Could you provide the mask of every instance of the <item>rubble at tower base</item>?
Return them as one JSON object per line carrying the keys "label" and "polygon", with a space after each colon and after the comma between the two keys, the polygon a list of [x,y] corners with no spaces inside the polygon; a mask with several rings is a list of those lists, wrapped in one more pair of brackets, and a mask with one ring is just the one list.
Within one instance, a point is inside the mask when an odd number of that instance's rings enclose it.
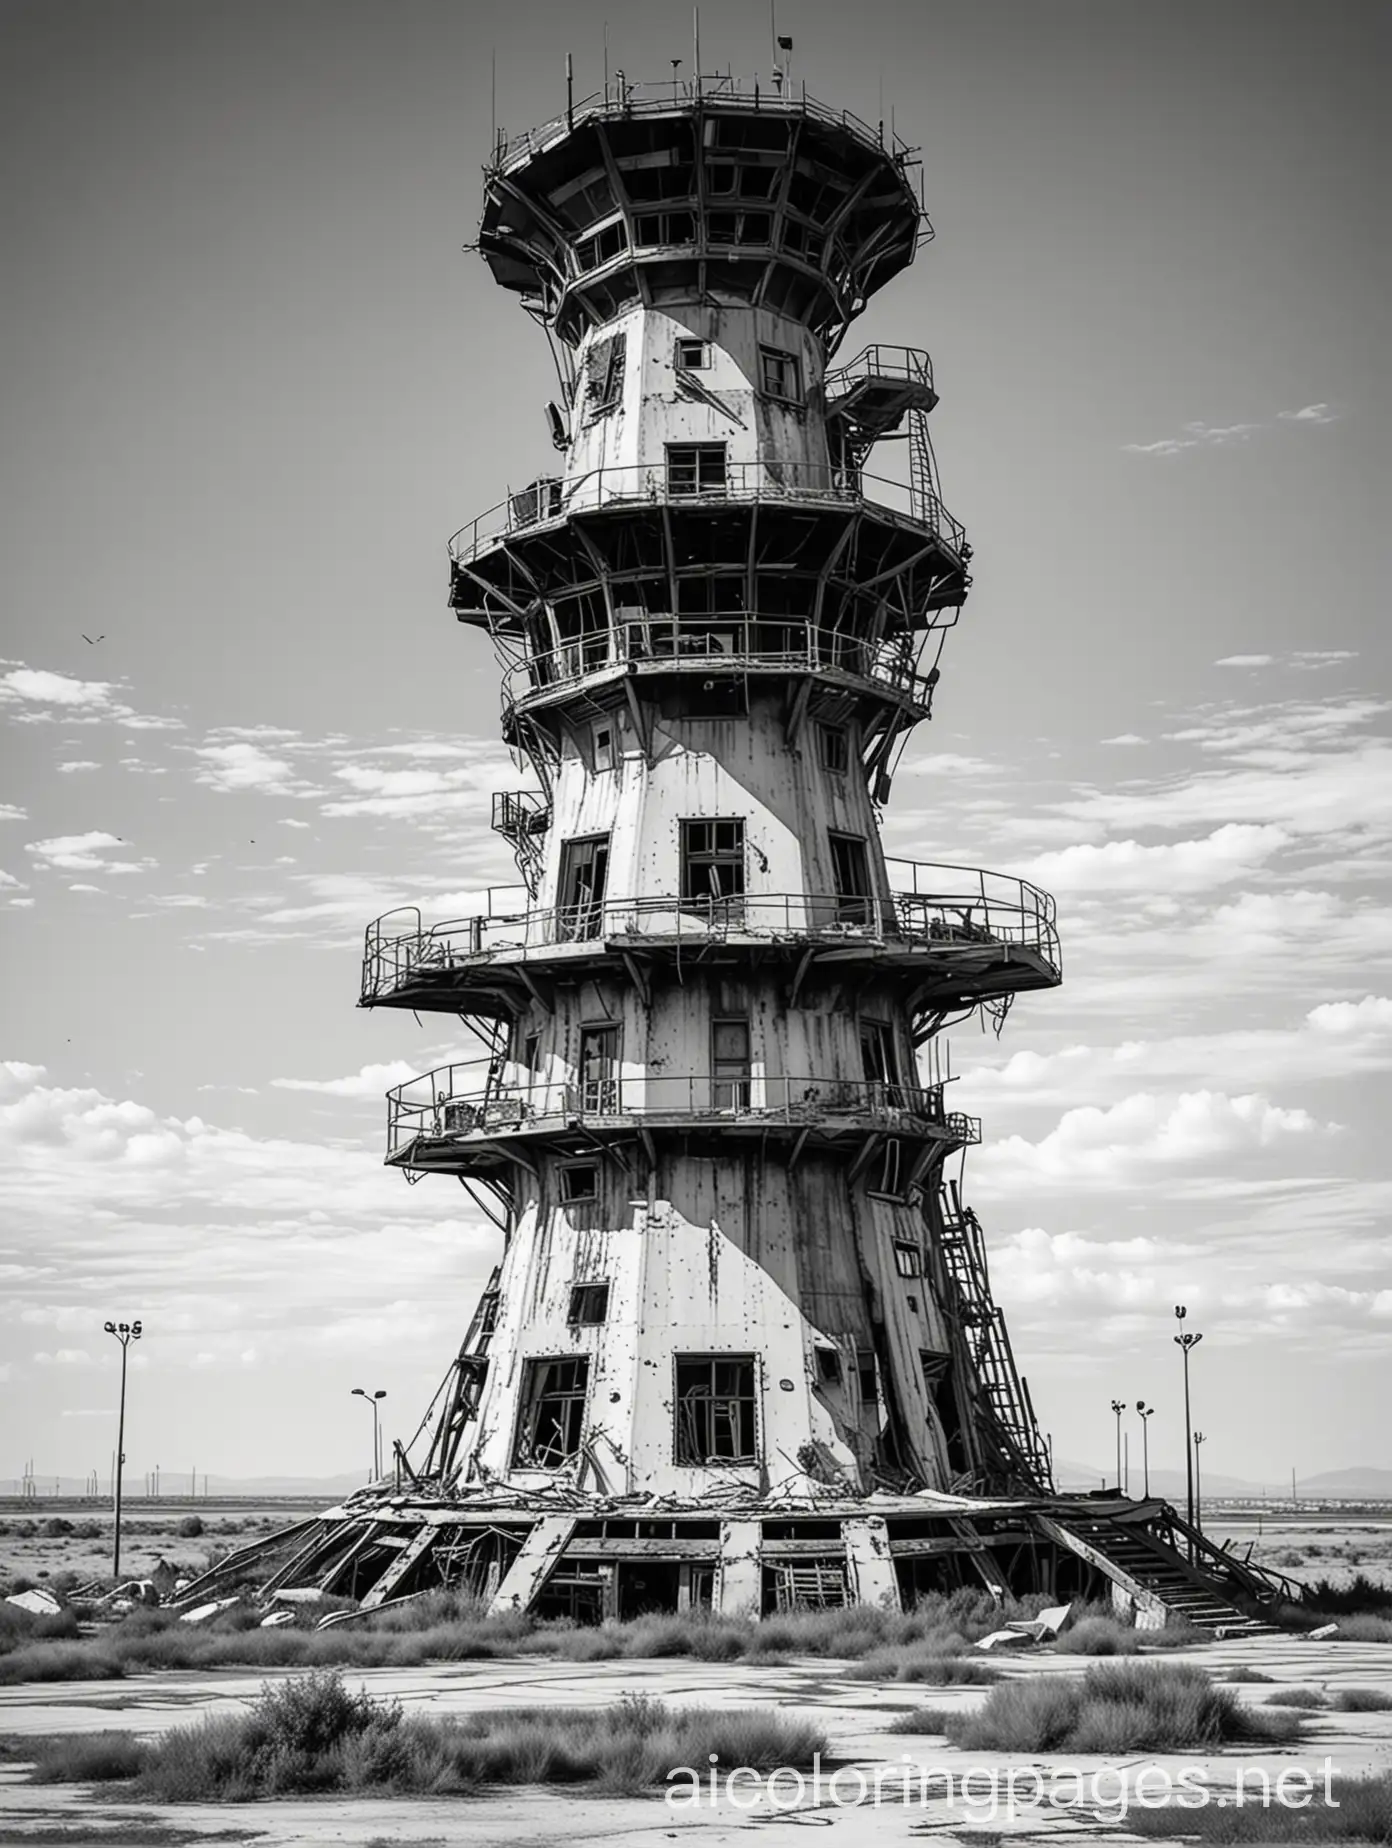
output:
{"label": "rubble at tower base", "polygon": [[590,1624],[663,1612],[757,1619],[790,1610],[861,1605],[886,1611],[911,1610],[919,1598],[970,1586],[1001,1601],[1040,1593],[1054,1602],[1105,1598],[1144,1629],[1180,1619],[1217,1636],[1264,1632],[1281,1597],[1277,1582],[1206,1541],[1161,1500],[1134,1501],[1111,1494],[992,1499],[938,1494],[760,1498],[737,1488],[692,1501],[669,1495],[604,1499],[560,1487],[543,1498],[497,1486],[437,1495],[380,1484],[361,1491],[344,1504],[245,1547],[182,1592],[185,1607],[239,1588],[267,1601],[283,1591],[355,1599],[365,1613],[448,1588],[480,1599],[492,1614],[515,1610]]}

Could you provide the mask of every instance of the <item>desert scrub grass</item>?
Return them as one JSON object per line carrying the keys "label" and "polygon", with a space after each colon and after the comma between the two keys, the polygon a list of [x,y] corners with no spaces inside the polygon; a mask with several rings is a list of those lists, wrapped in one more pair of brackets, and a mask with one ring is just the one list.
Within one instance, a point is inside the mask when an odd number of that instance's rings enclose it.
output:
{"label": "desert scrub grass", "polygon": [[1111,1616],[1089,1615],[1070,1625],[1055,1642],[1054,1647],[1060,1653],[1094,1657],[1129,1656],[1138,1654],[1140,1648],[1137,1633],[1131,1626],[1122,1624]]}
{"label": "desert scrub grass", "polygon": [[1131,1808],[1124,1824],[1130,1834],[1173,1842],[1177,1838],[1215,1844],[1272,1844],[1318,1842],[1345,1842],[1383,1845],[1392,1844],[1392,1773],[1363,1777],[1335,1776],[1331,1781],[1328,1804],[1321,1783],[1317,1782],[1312,1802],[1298,1809],[1277,1801],[1259,1802],[1260,1792],[1248,1791],[1241,1806],[1209,1803],[1200,1808]]}
{"label": "desert scrub grass", "polygon": [[1341,1690],[1333,1697],[1333,1706],[1335,1710],[1348,1713],[1392,1711],[1392,1693],[1377,1689],[1355,1687]]}
{"label": "desert scrub grass", "polygon": [[1220,1678],[1228,1684],[1252,1685],[1257,1684],[1274,1684],[1275,1677],[1246,1666],[1239,1666],[1226,1671]]}
{"label": "desert scrub grass", "polygon": [[1231,1743],[1275,1742],[1298,1737],[1301,1722],[1296,1714],[1259,1712],[1243,1706],[1230,1690],[1216,1685],[1205,1671],[1191,1665],[1126,1663],[1098,1664],[1079,1678],[1045,1675],[1009,1681],[994,1689],[976,1712],[951,1716],[947,1730],[951,1743],[966,1750],[1115,1752],[1208,1749]]}
{"label": "desert scrub grass", "polygon": [[0,1656],[7,1655],[36,1642],[57,1639],[76,1639],[80,1633],[75,1613],[66,1608],[51,1616],[36,1615],[18,1607],[0,1602]]}
{"label": "desert scrub grass", "polygon": [[928,1707],[924,1707],[914,1711],[898,1715],[885,1729],[887,1734],[898,1735],[946,1737],[950,1721],[953,1717],[951,1710]]}
{"label": "desert scrub grass", "polygon": [[1331,1616],[1358,1615],[1392,1616],[1392,1586],[1381,1584],[1361,1572],[1341,1586],[1326,1579],[1310,1582],[1305,1589],[1308,1602],[1322,1613],[1327,1613]]}
{"label": "desert scrub grass", "polygon": [[1320,1690],[1310,1687],[1294,1686],[1290,1687],[1278,1687],[1265,1697],[1265,1705],[1297,1709],[1314,1710],[1326,1708],[1329,1704],[1329,1697]]}
{"label": "desert scrub grass", "polygon": [[925,1651],[921,1645],[909,1645],[895,1650],[880,1650],[852,1666],[847,1675],[848,1679],[925,1683],[936,1686],[990,1686],[1004,1678],[1000,1669],[985,1661],[947,1657]]}
{"label": "desert scrub grass", "polygon": [[93,1733],[51,1735],[32,1741],[32,1781],[36,1783],[94,1783],[134,1779],[144,1763],[145,1749],[135,1735],[120,1731],[102,1731]]}
{"label": "desert scrub grass", "polygon": [[318,1673],[266,1688],[250,1713],[168,1733],[146,1752],[133,1790],[156,1801],[242,1801],[298,1793],[466,1794],[494,1784],[585,1784],[609,1793],[638,1792],[664,1783],[670,1770],[686,1765],[704,1774],[714,1753],[719,1763],[765,1771],[810,1763],[814,1753],[826,1751],[826,1737],[818,1726],[762,1711],[675,1710],[638,1695],[607,1709],[501,1709],[448,1720],[402,1716],[400,1707],[348,1692],[337,1673]]}

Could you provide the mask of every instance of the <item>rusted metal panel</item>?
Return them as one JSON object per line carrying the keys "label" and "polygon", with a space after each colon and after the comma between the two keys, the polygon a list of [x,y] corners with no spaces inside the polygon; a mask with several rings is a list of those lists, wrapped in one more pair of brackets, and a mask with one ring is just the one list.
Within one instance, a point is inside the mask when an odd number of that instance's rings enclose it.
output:
{"label": "rusted metal panel", "polygon": [[577,1519],[575,1515],[547,1514],[538,1519],[512,1564],[502,1579],[489,1606],[489,1615],[511,1610],[526,1610],[537,1596],[557,1564],[573,1534]]}
{"label": "rusted metal panel", "polygon": [[760,1554],[760,1523],[752,1520],[727,1519],[721,1523],[720,1559],[715,1596],[715,1609],[724,1617],[759,1616],[762,1602],[762,1564]]}
{"label": "rusted metal panel", "polygon": [[882,1516],[868,1516],[862,1519],[846,1520],[843,1525],[849,1585],[853,1601],[888,1611],[897,1611],[902,1608],[898,1580],[894,1567],[886,1523]]}

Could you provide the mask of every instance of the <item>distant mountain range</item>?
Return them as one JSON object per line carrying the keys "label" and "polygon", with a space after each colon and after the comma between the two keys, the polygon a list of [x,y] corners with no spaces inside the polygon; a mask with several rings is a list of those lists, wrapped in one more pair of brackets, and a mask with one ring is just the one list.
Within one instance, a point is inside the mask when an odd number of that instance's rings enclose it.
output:
{"label": "distant mountain range", "polygon": [[[1392,1500],[1392,1470],[1358,1466],[1297,1479],[1296,1494],[1299,1499]],[[1290,1500],[1290,1479],[1262,1481],[1201,1471],[1201,1490],[1205,1503],[1212,1497],[1247,1499]],[[1105,1472],[1060,1458],[1056,1464],[1056,1481],[1061,1491],[1087,1491],[1114,1482],[1115,1467]],[[1186,1480],[1183,1471],[1152,1468],[1149,1477],[1151,1493],[1173,1500],[1186,1494]],[[1130,1471],[1130,1489],[1133,1496],[1142,1493],[1142,1468],[1133,1458]]]}

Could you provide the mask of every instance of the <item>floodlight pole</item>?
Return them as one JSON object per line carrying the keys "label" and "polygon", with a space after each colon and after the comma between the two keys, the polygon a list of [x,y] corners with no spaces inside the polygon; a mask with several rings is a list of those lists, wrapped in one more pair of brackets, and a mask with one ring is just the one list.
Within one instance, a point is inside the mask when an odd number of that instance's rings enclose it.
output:
{"label": "floodlight pole", "polygon": [[1195,1474],[1195,1508],[1194,1523],[1201,1530],[1201,1480],[1199,1448],[1206,1439],[1206,1434],[1195,1430],[1192,1434]]}
{"label": "floodlight pole", "polygon": [[130,1341],[141,1339],[142,1323],[138,1319],[131,1324],[106,1322],[103,1330],[116,1338],[121,1345],[121,1370],[118,1424],[118,1440],[115,1459],[114,1492],[113,1577],[119,1581],[120,1573],[121,1521],[122,1505],[122,1477],[124,1460],[124,1425],[128,1352]]}
{"label": "floodlight pole", "polygon": [[[1191,1441],[1192,1423],[1190,1404],[1189,1358],[1192,1350],[1204,1338],[1199,1333],[1185,1333],[1181,1330],[1173,1339],[1182,1349],[1184,1373],[1184,1425],[1186,1441],[1187,1518],[1190,1527],[1194,1527],[1195,1513],[1194,1449]],[[1181,1325],[1187,1314],[1187,1307],[1176,1304],[1174,1313]]]}
{"label": "floodlight pole", "polygon": [[1126,1408],[1124,1402],[1114,1398],[1111,1402],[1111,1408],[1116,1420],[1116,1478],[1118,1494],[1122,1493],[1122,1434],[1121,1423],[1122,1415]]}
{"label": "floodlight pole", "polygon": [[1143,1400],[1136,1402],[1136,1410],[1142,1424],[1144,1496],[1147,1501],[1150,1497],[1148,1467],[1148,1421],[1156,1409],[1152,1406],[1147,1406]]}
{"label": "floodlight pole", "polygon": [[371,1407],[373,1418],[373,1451],[371,1480],[376,1481],[380,1479],[382,1472],[381,1468],[379,1430],[379,1402],[387,1396],[385,1388],[371,1392],[360,1388],[353,1388],[350,1395],[363,1397]]}

